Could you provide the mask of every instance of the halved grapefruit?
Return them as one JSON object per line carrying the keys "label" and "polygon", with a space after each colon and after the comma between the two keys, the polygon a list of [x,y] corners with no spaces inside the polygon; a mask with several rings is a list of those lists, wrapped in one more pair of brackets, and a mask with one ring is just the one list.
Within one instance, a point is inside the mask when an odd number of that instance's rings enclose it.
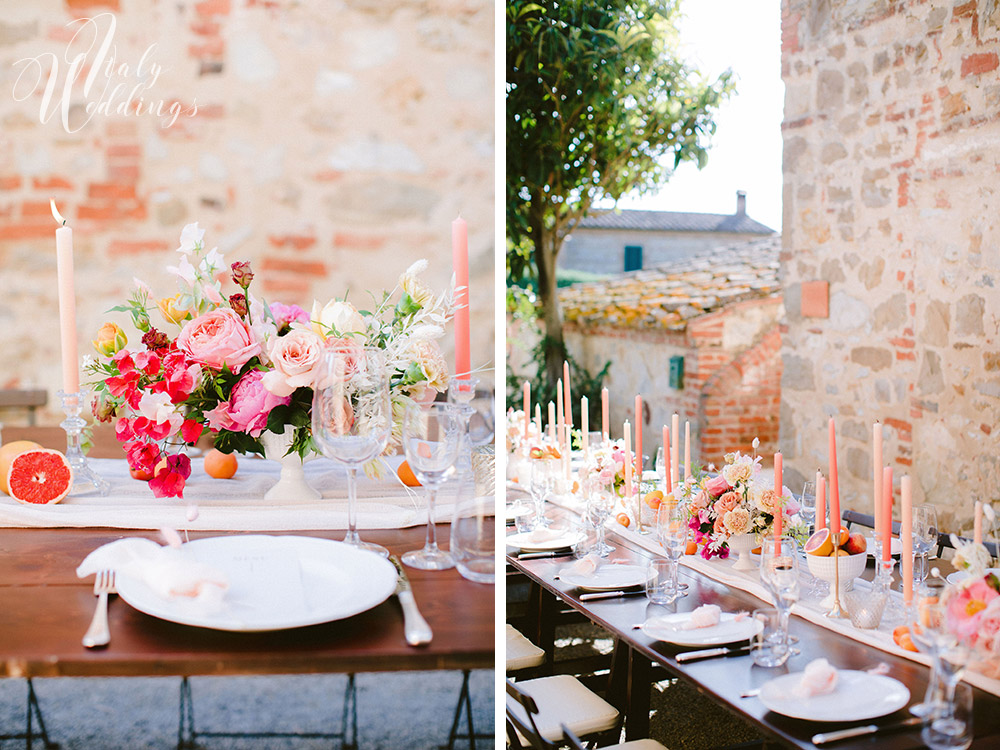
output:
{"label": "halved grapefruit", "polygon": [[15,456],[27,450],[42,448],[42,446],[32,441],[24,440],[18,440],[9,442],[0,447],[0,488],[4,493],[8,493],[7,479],[7,475],[11,462]]}
{"label": "halved grapefruit", "polygon": [[806,542],[803,548],[806,553],[816,556],[829,556],[833,550],[830,528],[825,528],[816,531]]}
{"label": "halved grapefruit", "polygon": [[62,500],[72,488],[72,471],[68,461],[61,452],[47,449],[32,449],[20,453],[12,459],[6,478],[10,496],[24,504],[54,504]]}

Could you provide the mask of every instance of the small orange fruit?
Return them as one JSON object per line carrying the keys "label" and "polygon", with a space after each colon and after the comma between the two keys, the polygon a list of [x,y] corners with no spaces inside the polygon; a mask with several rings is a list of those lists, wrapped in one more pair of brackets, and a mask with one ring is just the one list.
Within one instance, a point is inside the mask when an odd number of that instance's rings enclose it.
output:
{"label": "small orange fruit", "polygon": [[698,551],[698,547],[697,543],[693,540],[689,540],[686,545],[685,554],[688,555],[695,555]]}
{"label": "small orange fruit", "polygon": [[629,527],[630,523],[630,519],[627,513],[621,512],[616,515],[616,521],[625,528]]}
{"label": "small orange fruit", "polygon": [[204,470],[209,476],[219,479],[228,479],[233,477],[237,471],[238,465],[238,460],[234,454],[227,454],[213,448],[204,456]]}
{"label": "small orange fruit", "polygon": [[397,470],[397,474],[405,486],[412,487],[422,486],[406,460],[405,459],[399,466]]}
{"label": "small orange fruit", "polygon": [[138,469],[130,468],[129,472],[132,478],[142,481],[148,481],[153,478],[153,474],[142,469]]}

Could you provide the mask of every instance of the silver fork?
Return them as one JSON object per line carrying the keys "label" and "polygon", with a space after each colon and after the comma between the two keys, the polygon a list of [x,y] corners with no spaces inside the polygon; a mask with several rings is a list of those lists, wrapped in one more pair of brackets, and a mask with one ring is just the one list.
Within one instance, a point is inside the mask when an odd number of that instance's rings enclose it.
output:
{"label": "silver fork", "polygon": [[115,582],[115,574],[113,570],[102,570],[95,576],[94,593],[98,598],[97,606],[89,628],[82,640],[82,644],[88,648],[93,648],[107,645],[110,641],[110,635],[107,610],[109,593],[117,593]]}

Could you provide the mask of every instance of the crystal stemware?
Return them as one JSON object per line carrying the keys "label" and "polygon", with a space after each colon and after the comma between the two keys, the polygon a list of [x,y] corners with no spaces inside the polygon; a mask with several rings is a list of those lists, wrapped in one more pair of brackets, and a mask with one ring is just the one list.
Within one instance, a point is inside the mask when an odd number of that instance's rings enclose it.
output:
{"label": "crystal stemware", "polygon": [[381,455],[387,445],[391,432],[391,408],[388,376],[382,351],[378,348],[358,346],[338,341],[324,350],[316,379],[311,417],[314,443],[325,456],[346,466],[348,478],[348,531],[344,539],[345,543],[388,557],[388,551],[382,546],[361,540],[356,529],[357,517],[356,476],[358,468]]}
{"label": "crystal stemware", "polygon": [[915,565],[914,576],[914,585],[918,586],[926,580],[928,575],[928,559],[930,553],[938,543],[938,527],[935,507],[928,505],[920,505],[912,508],[912,531],[914,556],[919,560],[919,565]]}
{"label": "crystal stemware", "polygon": [[661,502],[657,511],[656,524],[656,532],[658,539],[666,552],[667,558],[671,563],[671,579],[674,592],[679,597],[688,595],[682,590],[687,587],[678,583],[679,562],[686,548],[689,529],[686,514],[678,503]]}
{"label": "crystal stemware", "polygon": [[786,537],[776,541],[772,538],[762,539],[760,571],[761,582],[774,598],[781,622],[782,637],[788,642],[788,621],[791,607],[800,597],[800,587],[798,553],[798,546],[794,539]]}
{"label": "crystal stemware", "polygon": [[403,446],[407,461],[418,479],[427,490],[428,510],[426,542],[423,548],[405,553],[402,557],[403,563],[415,568],[429,570],[442,570],[454,567],[455,561],[451,554],[439,549],[436,539],[436,526],[433,516],[436,496],[439,486],[454,472],[466,418],[454,404],[433,403],[426,406],[415,404],[408,405],[404,414],[402,434]]}
{"label": "crystal stemware", "polygon": [[588,482],[586,487],[588,512],[596,527],[597,535],[597,542],[593,550],[599,557],[607,557],[614,548],[607,544],[605,524],[614,507],[614,495],[610,488],[597,486],[597,480]]}
{"label": "crystal stemware", "polygon": [[543,458],[531,459],[530,488],[531,495],[535,505],[535,524],[536,528],[548,526],[548,521],[545,517],[544,507],[545,503],[554,492],[557,479],[557,473],[560,467],[560,462],[553,459]]}

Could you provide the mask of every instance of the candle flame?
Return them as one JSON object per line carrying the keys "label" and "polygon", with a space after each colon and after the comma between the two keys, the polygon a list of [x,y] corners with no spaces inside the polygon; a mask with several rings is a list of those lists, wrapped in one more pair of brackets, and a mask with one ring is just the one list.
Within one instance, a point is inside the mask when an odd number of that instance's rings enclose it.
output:
{"label": "candle flame", "polygon": [[54,199],[50,199],[50,206],[52,214],[55,220],[61,225],[65,225],[66,221],[59,212],[56,206]]}

